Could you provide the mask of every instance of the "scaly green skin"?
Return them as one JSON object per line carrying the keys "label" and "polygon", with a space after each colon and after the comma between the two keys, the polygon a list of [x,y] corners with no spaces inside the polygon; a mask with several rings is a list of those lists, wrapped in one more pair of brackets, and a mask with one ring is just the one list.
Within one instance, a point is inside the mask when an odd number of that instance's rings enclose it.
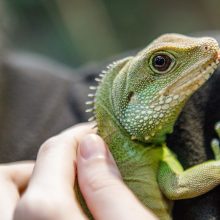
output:
{"label": "scaly green skin", "polygon": [[[209,161],[193,167],[184,171],[174,154],[170,151],[165,142],[167,133],[171,133],[175,122],[180,112],[188,98],[207,80],[217,66],[218,60],[218,52],[219,48],[217,42],[211,38],[192,38],[181,35],[173,34],[166,34],[153,41],[148,47],[138,53],[136,56],[127,58],[119,61],[110,66],[98,87],[95,97],[95,115],[98,127],[98,132],[104,139],[108,145],[116,161],[125,182],[128,186],[137,196],[143,204],[152,209],[155,214],[161,219],[171,219],[172,200],[191,198],[198,196],[209,191],[220,183],[220,160]],[[159,71],[153,66],[152,61],[157,54],[164,54],[172,58],[172,62],[167,71]],[[216,142],[213,145],[217,160],[220,154]]]}

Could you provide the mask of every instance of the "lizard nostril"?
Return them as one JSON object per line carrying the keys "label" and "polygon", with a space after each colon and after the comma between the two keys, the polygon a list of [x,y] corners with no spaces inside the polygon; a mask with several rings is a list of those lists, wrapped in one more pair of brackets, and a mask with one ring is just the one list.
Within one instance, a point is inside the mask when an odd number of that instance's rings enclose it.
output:
{"label": "lizard nostril", "polygon": [[207,46],[205,46],[204,49],[207,50],[210,48]]}

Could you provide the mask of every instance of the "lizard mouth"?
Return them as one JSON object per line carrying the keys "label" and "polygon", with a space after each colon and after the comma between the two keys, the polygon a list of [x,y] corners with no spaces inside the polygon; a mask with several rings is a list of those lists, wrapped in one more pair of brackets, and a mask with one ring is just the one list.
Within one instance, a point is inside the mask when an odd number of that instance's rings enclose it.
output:
{"label": "lizard mouth", "polygon": [[163,91],[163,95],[174,95],[178,94],[178,95],[182,94],[183,96],[187,96],[191,94],[195,91],[207,81],[217,68],[220,60],[220,50],[217,54],[216,59],[210,61],[210,60],[207,61],[203,64],[199,63],[185,74],[182,75],[174,82]]}

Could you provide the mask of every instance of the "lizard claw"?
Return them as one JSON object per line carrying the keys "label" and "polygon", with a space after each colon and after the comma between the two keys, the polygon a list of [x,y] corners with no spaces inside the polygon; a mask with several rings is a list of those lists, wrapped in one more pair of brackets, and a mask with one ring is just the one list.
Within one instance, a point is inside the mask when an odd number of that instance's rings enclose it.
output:
{"label": "lizard claw", "polygon": [[[216,138],[214,138],[211,142],[211,147],[214,154],[215,160],[220,160],[220,140]],[[220,138],[220,121],[216,123],[214,127],[215,130],[219,138]]]}
{"label": "lizard claw", "polygon": [[220,160],[220,144],[218,139],[214,138],[211,142],[211,144],[212,150],[214,154],[215,160]]}
{"label": "lizard claw", "polygon": [[215,130],[218,135],[219,138],[220,136],[220,122],[217,122],[215,125]]}

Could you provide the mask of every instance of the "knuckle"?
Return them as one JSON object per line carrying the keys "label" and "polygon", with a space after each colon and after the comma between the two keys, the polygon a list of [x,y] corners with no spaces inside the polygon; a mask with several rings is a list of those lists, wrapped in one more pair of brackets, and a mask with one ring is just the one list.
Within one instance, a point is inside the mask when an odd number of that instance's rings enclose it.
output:
{"label": "knuckle", "polygon": [[19,201],[15,210],[15,220],[17,219],[21,219],[26,220],[26,219],[43,220],[55,220],[59,214],[58,211],[60,207],[60,203],[59,205],[55,200],[45,198],[45,196],[35,195],[26,195],[28,196],[23,196],[21,200]]}
{"label": "knuckle", "polygon": [[40,148],[40,152],[43,153],[47,152],[54,148],[54,146],[56,146],[58,144],[59,140],[56,135],[55,137],[54,135],[54,137],[52,137],[47,140],[42,144]]}

